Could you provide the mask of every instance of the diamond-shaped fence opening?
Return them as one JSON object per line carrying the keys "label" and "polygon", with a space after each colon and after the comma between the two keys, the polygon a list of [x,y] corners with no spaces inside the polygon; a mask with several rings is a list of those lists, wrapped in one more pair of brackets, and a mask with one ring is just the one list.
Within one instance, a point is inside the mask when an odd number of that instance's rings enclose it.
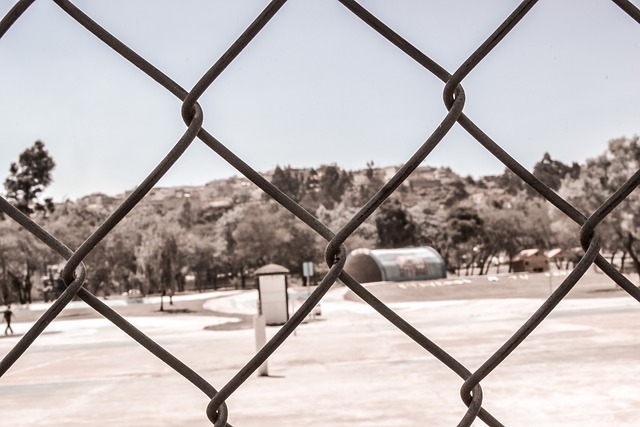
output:
{"label": "diamond-shaped fence opening", "polygon": [[[53,0],[71,19],[68,24],[97,40],[139,69],[158,85],[158,90],[172,95],[180,101],[184,132],[163,159],[109,217],[90,234],[76,250],[72,250],[1,197],[1,211],[66,260],[62,275],[67,288],[0,362],[0,376],[4,374],[28,354],[27,350],[39,341],[48,327],[72,300],[79,298],[202,392],[210,402],[202,417],[217,426],[227,425],[232,416],[225,403],[295,331],[323,299],[338,279],[385,319],[385,324],[403,333],[428,354],[430,365],[459,378],[462,410],[454,415],[458,426],[472,426],[478,418],[491,427],[502,425],[500,417],[489,412],[491,404],[483,399],[483,381],[495,370],[499,376],[501,364],[525,341],[565,298],[589,268],[595,264],[634,299],[640,302],[640,290],[599,254],[604,237],[598,233],[597,226],[628,197],[640,181],[640,171],[634,174],[588,217],[536,178],[497,141],[483,131],[465,111],[466,94],[463,85],[466,79],[513,30],[526,20],[537,1],[523,1],[495,30],[488,39],[478,41],[476,50],[454,70],[448,70],[380,20],[363,6],[352,0],[340,0],[343,12],[369,32],[397,49],[423,69],[426,76],[442,81],[445,110],[439,122],[403,165],[355,215],[338,230],[333,230],[273,185],[203,126],[205,112],[198,102],[219,77],[281,11],[285,1],[273,0],[191,88],[184,88],[107,31],[98,23],[68,0]],[[214,385],[83,287],[87,257],[150,192],[158,182],[193,144],[203,144],[327,242],[325,257],[328,270],[319,284],[287,321],[246,364],[236,371],[226,383]],[[488,351],[479,367],[473,370],[437,344],[344,271],[346,256],[345,242],[390,196],[399,194],[398,190],[416,168],[441,144],[457,125],[471,138],[580,228],[580,239],[585,255],[563,281],[534,313],[494,352]],[[0,41],[33,5],[33,1],[18,1],[0,22]],[[640,23],[640,11],[630,1],[614,0],[610,6],[626,13],[633,22]],[[404,396],[389,396],[390,405],[396,398],[399,403]],[[335,161],[340,160],[340,153],[335,153]],[[442,419],[452,419],[448,412]]]}

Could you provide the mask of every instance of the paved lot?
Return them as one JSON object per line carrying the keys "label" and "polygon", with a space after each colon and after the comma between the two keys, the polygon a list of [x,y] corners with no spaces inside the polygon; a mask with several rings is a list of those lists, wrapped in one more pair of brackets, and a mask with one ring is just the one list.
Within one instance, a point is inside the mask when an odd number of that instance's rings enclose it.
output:
{"label": "paved lot", "polygon": [[[369,308],[347,296],[344,288],[336,287],[323,301],[321,319],[304,324],[269,360],[269,377],[253,377],[229,399],[230,420],[235,427],[248,426],[456,426],[466,409],[459,399],[460,379]],[[601,279],[588,283],[570,299],[563,302],[530,338],[483,382],[484,406],[507,426],[640,426],[640,331],[640,305]],[[209,399],[107,322],[78,307],[66,311],[0,381],[0,423],[9,426],[208,426],[205,411]],[[481,364],[542,304],[541,296],[508,298],[492,290],[490,298],[464,296],[474,284],[454,283],[437,286],[414,284],[376,286],[372,288],[404,318],[472,370]],[[171,313],[159,314],[153,304],[138,308],[122,307],[130,321],[219,388],[256,352],[253,330],[247,327],[247,315],[253,310],[256,292],[177,297]],[[39,314],[33,310],[16,312],[21,321],[15,325],[17,335],[24,332]],[[17,341],[19,337],[0,338],[0,355],[4,355]],[[451,296],[427,298],[435,287],[439,296],[446,288]],[[550,291],[544,281],[544,290],[531,288],[531,294]],[[278,329],[269,326],[269,336]],[[525,288],[527,279],[519,279]]]}

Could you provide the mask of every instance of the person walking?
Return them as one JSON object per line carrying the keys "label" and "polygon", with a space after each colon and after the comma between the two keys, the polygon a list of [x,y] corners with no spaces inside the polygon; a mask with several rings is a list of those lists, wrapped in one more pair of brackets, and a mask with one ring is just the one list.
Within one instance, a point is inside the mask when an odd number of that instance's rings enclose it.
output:
{"label": "person walking", "polygon": [[15,319],[15,316],[11,310],[11,308],[10,304],[9,304],[4,312],[4,319],[7,325],[5,331],[5,335],[9,335],[10,331],[12,336],[14,333],[13,329],[11,327],[11,321],[13,316]]}

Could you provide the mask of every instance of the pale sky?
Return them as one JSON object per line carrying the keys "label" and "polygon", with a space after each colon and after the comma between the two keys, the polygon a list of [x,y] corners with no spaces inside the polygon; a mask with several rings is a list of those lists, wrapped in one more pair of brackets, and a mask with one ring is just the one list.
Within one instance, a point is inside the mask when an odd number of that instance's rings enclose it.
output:
{"label": "pale sky", "polygon": [[[200,99],[206,129],[259,172],[279,166],[310,167],[333,163],[348,169],[361,169],[371,160],[378,166],[401,165],[426,140],[447,113],[442,100],[443,83],[396,48],[334,0],[290,0]],[[138,185],[178,140],[186,128],[180,116],[180,101],[85,30],[51,1],[37,0],[0,41],[0,179],[4,182],[11,162],[38,138],[44,142],[57,164],[47,195],[57,201],[98,192],[116,195]],[[603,152],[610,138],[640,134],[640,26],[609,0],[541,0],[514,30],[463,82],[467,98],[464,113],[529,170],[547,152],[562,162],[580,162]],[[268,4],[263,0],[136,0],[78,0],[73,3],[188,91]],[[498,0],[364,0],[360,3],[452,74],[516,7],[519,2]],[[501,173],[505,168],[457,125],[423,164],[450,167],[459,174],[478,176]],[[196,185],[239,174],[197,139],[171,171],[160,181],[159,186]],[[0,14],[5,15],[15,1],[0,0]]]}

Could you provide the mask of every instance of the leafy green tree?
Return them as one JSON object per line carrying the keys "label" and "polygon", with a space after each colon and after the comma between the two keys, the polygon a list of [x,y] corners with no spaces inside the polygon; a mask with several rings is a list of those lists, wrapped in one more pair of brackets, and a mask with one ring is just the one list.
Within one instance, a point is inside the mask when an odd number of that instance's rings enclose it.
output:
{"label": "leafy green tree", "polygon": [[[553,247],[563,249],[566,254],[574,253],[577,256],[572,257],[568,255],[560,259],[554,259],[555,265],[559,268],[563,268],[568,269],[571,263],[575,264],[578,255],[581,251],[576,248],[580,248],[580,226],[563,213],[557,210],[551,210],[550,215],[550,230],[551,234],[554,238]],[[615,256],[619,251],[623,249],[619,244],[612,245],[612,243],[617,243],[619,240],[612,240],[608,239],[603,242],[603,249],[610,252]],[[563,192],[567,185],[564,181],[559,190],[560,196],[566,199],[568,198]],[[613,231],[604,231],[608,235],[612,235]]]}
{"label": "leafy green tree", "polygon": [[[108,296],[114,292],[119,293],[124,292],[134,287],[134,277],[136,269],[135,246],[139,239],[139,233],[145,228],[137,221],[138,211],[130,217],[127,217],[96,246],[88,255],[84,262],[87,268],[87,274],[85,287],[94,294],[101,294]],[[109,215],[109,209],[102,206],[90,205],[82,199],[76,202],[68,201],[59,205],[55,212],[50,215],[47,220],[47,229],[62,242],[72,249],[77,249],[82,243]],[[62,260],[55,256],[49,258],[45,264],[57,264]]]}
{"label": "leafy green tree", "polygon": [[315,233],[288,212],[274,204],[270,203],[259,207],[253,206],[245,209],[244,216],[232,233],[234,255],[243,262],[246,267],[252,268],[269,263],[275,263],[285,266],[293,272],[297,272],[304,261],[319,261],[318,255],[324,253],[317,247]]}
{"label": "leafy green tree", "polygon": [[320,186],[320,182],[319,178],[318,173],[313,167],[307,173],[305,179],[304,177],[304,182],[303,187],[305,192],[314,192],[318,190]]}
{"label": "leafy green tree", "polygon": [[18,301],[23,304],[31,302],[32,298],[31,275],[38,268],[43,256],[43,245],[16,223],[12,221],[0,221],[0,302],[5,303],[10,303]]}
{"label": "leafy green tree", "polygon": [[224,213],[215,224],[214,234],[212,238],[214,253],[214,258],[223,266],[224,272],[229,276],[235,278],[239,276],[242,288],[245,286],[245,274],[249,268],[251,268],[252,260],[244,257],[241,249],[237,250],[239,246],[235,239],[234,234],[247,214],[246,211],[253,209],[255,213],[263,203],[253,203],[235,206]]}
{"label": "leafy green tree", "polygon": [[279,166],[277,166],[273,174],[271,181],[272,184],[284,193],[288,195],[294,201],[299,202],[305,193],[305,182],[304,178],[300,172],[293,169],[289,166],[287,166],[283,169]]}
{"label": "leafy green tree", "polygon": [[298,202],[303,208],[312,213],[313,213],[317,210],[321,203],[320,197],[319,178],[318,172],[313,168],[309,169],[311,170],[299,172],[300,180],[303,183],[301,188]]}
{"label": "leafy green tree", "polygon": [[[330,229],[336,232],[358,213],[359,207],[350,205],[344,200],[331,210],[321,206],[316,213],[317,218]],[[376,247],[378,241],[378,237],[375,223],[373,218],[369,218],[355,230],[355,232],[349,236],[345,242],[345,247],[350,251],[359,248],[372,248]],[[318,236],[318,249],[326,248],[327,242]]]}
{"label": "leafy green tree", "polygon": [[176,273],[180,270],[183,256],[180,252],[180,243],[179,243],[181,232],[177,227],[173,227],[162,224],[157,224],[144,231],[139,244],[136,249],[136,254],[137,270],[142,277],[144,286],[143,293],[161,292],[163,294],[176,291]]}
{"label": "leafy green tree", "polygon": [[505,167],[505,170],[503,174],[497,177],[497,182],[502,189],[504,189],[505,193],[509,195],[517,195],[520,191],[525,190],[526,185],[525,182],[509,169]]}
{"label": "leafy green tree", "polygon": [[[533,213],[529,214],[525,211],[520,209],[500,208],[487,211],[482,213],[484,232],[483,236],[482,255],[480,258],[481,270],[485,263],[493,257],[500,254],[506,254],[509,261],[523,249],[534,247],[540,247],[540,241],[539,230],[531,226],[534,222],[542,221],[539,216]],[[543,211],[535,211],[539,214]]]}
{"label": "leafy green tree", "polygon": [[379,242],[379,246],[385,248],[394,248],[415,246],[418,240],[417,231],[417,227],[406,210],[399,201],[395,199],[391,199],[384,203],[378,210],[375,221]]}
{"label": "leafy green tree", "polygon": [[473,248],[483,244],[484,234],[484,221],[475,209],[469,207],[459,206],[450,211],[448,216],[446,225],[448,229],[449,247],[453,248],[456,264],[459,270],[464,264],[468,267],[475,261]]}
{"label": "leafy green tree", "polygon": [[[599,156],[588,160],[576,180],[571,180],[563,184],[562,194],[566,195],[567,199],[581,210],[587,216],[591,214],[599,207],[633,175],[640,167],[640,137],[636,136],[630,138],[624,137],[610,140],[607,151]],[[602,235],[605,239],[604,245],[611,250],[621,247],[630,258],[636,271],[640,276],[640,216],[637,209],[640,204],[640,195],[636,189],[617,208],[613,210],[599,227]]]}
{"label": "leafy green tree", "polygon": [[553,160],[549,154],[545,152],[542,160],[534,165],[533,171],[533,175],[553,190],[556,191],[560,188],[562,181],[567,176],[573,179],[577,178],[580,174],[580,166],[574,162],[571,167],[557,160]]}
{"label": "leafy green tree", "polygon": [[30,147],[21,153],[17,162],[12,163],[9,170],[10,174],[6,179],[4,184],[6,191],[6,199],[11,202],[22,212],[27,215],[31,215],[35,212],[49,213],[55,209],[51,198],[47,198],[42,201],[40,200],[41,194],[44,190],[52,181],[51,173],[55,166],[55,162],[46,149],[44,143],[38,140]]}
{"label": "leafy green tree", "polygon": [[112,292],[121,293],[138,287],[135,276],[137,267],[135,254],[136,250],[137,239],[135,235],[125,228],[117,227],[107,236],[106,240],[102,243],[104,256],[102,260],[95,257],[89,261],[96,265],[100,265],[104,271],[104,277],[102,281],[95,277],[93,281],[96,291],[101,290],[107,296]]}
{"label": "leafy green tree", "polygon": [[194,221],[193,218],[192,205],[191,207],[190,197],[184,197],[184,201],[179,214],[178,223],[184,228],[188,230],[192,227]]}
{"label": "leafy green tree", "polygon": [[365,182],[353,188],[352,202],[358,205],[363,205],[366,203],[383,187],[384,183],[383,179],[379,175],[378,171],[374,166],[374,162],[371,161],[366,164],[367,168],[364,173],[366,180]]}
{"label": "leafy green tree", "polygon": [[418,239],[417,244],[430,246],[437,250],[446,260],[448,234],[444,209],[434,209],[433,206],[425,206],[421,204],[417,204],[408,209],[409,214],[410,214],[417,226],[418,232]]}
{"label": "leafy green tree", "polygon": [[478,237],[482,234],[482,226],[484,225],[484,221],[474,208],[460,206],[451,211],[447,219],[447,224],[451,231],[451,240],[453,244],[461,244],[466,243]]}
{"label": "leafy green tree", "polygon": [[340,203],[345,192],[351,184],[352,179],[345,171],[341,171],[337,166],[332,165],[324,167],[323,173],[319,181],[319,186],[322,197],[322,204],[329,209],[333,209],[336,204]]}
{"label": "leafy green tree", "polygon": [[195,275],[195,287],[200,291],[212,284],[214,288],[217,288],[217,275],[223,271],[220,260],[216,258],[214,243],[203,235],[191,234],[187,240],[187,244],[186,263],[190,271]]}
{"label": "leafy green tree", "polygon": [[462,179],[456,179],[447,186],[447,193],[444,202],[445,206],[451,208],[455,206],[469,197],[469,194],[467,190],[467,186]]}

